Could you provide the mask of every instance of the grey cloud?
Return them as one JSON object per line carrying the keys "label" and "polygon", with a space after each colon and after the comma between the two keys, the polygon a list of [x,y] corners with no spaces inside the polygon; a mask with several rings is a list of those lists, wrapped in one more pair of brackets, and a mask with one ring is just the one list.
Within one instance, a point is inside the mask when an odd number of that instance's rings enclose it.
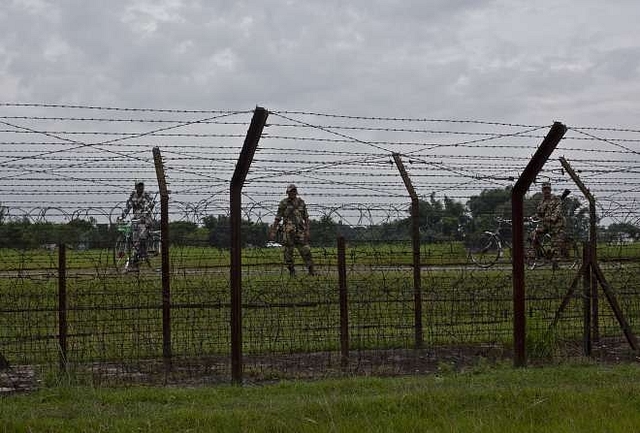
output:
{"label": "grey cloud", "polygon": [[41,10],[26,8],[22,2],[13,1],[0,12],[3,79],[0,86],[22,101],[200,108],[249,108],[258,103],[283,109],[304,109],[363,114],[459,116],[531,121],[562,110],[568,117],[601,117],[599,108],[588,116],[584,106],[618,95],[618,106],[634,106],[638,103],[620,91],[624,84],[632,95],[637,95],[640,30],[632,23],[640,8],[635,2],[621,2],[616,10],[588,0],[578,10],[572,1],[524,3],[511,1],[344,1],[330,0],[319,2],[287,0],[266,2],[244,1],[127,1],[93,2],[66,0],[47,3]]}

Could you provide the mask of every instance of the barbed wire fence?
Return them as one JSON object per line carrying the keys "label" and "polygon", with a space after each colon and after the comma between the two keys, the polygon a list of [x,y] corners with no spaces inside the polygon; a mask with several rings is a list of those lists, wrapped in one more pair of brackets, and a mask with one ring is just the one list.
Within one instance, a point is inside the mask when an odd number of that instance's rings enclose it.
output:
{"label": "barbed wire fence", "polygon": [[[335,243],[312,246],[320,276],[289,279],[279,250],[256,245],[243,249],[243,303],[244,371],[249,380],[278,377],[315,377],[349,372],[388,373],[432,371],[446,364],[467,365],[484,358],[510,357],[513,332],[511,269],[506,255],[489,271],[473,266],[459,237],[428,241],[429,222],[420,228],[425,240],[421,246],[424,343],[416,348],[410,231],[389,233],[389,225],[409,218],[411,202],[392,156],[400,155],[421,201],[453,200],[463,203],[487,190],[511,188],[551,126],[469,120],[354,116],[271,109],[243,190],[243,219],[258,225],[271,223],[288,183],[296,183],[314,221],[329,219],[347,239],[348,326],[349,364],[343,365],[341,308]],[[166,380],[229,381],[230,368],[229,253],[225,248],[213,248],[211,237],[226,238],[224,231],[210,233],[202,227],[209,217],[229,217],[229,185],[253,110],[169,110],[65,105],[0,103],[0,203],[3,223],[27,221],[31,224],[66,223],[80,219],[108,228],[115,221],[136,181],[157,184],[152,147],[160,148],[170,191],[169,220],[195,224],[205,235],[186,238],[171,237],[171,369],[163,363],[163,321],[159,262],[135,276],[114,272],[112,247],[86,245],[87,251],[68,250],[65,257],[65,312],[61,318],[59,250],[2,249],[2,305],[0,309],[0,352],[23,377],[35,378],[59,368],[88,373],[94,381]],[[553,155],[566,158],[596,198],[599,224],[640,226],[640,129],[571,125]],[[527,270],[528,342],[533,357],[578,355],[583,329],[582,292],[575,294],[551,333],[549,327],[575,276],[575,270],[553,271]],[[640,313],[637,279],[639,256],[637,243],[616,240],[598,254],[631,328],[638,332]],[[577,188],[556,158],[551,158],[536,181],[551,181],[556,191]],[[606,342],[623,334],[604,298],[599,303],[597,336]],[[64,362],[60,363],[60,322],[66,322]],[[611,345],[613,356],[624,357],[625,350]],[[579,193],[571,197],[586,206]],[[39,246],[57,244],[53,238]]]}

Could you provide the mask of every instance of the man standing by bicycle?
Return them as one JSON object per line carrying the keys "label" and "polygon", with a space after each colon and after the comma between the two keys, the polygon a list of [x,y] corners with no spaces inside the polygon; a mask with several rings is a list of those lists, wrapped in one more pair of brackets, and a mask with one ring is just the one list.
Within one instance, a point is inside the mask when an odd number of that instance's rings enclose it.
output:
{"label": "man standing by bicycle", "polygon": [[533,242],[535,247],[539,247],[542,236],[546,233],[550,234],[552,242],[552,260],[555,262],[562,253],[564,256],[565,246],[565,227],[566,223],[562,207],[562,199],[551,192],[551,185],[549,181],[542,184],[542,199],[536,209],[536,214],[540,221],[535,230],[532,236]]}
{"label": "man standing by bicycle", "polygon": [[135,184],[135,189],[130,195],[119,219],[120,222],[128,215],[130,211],[133,211],[132,226],[132,236],[134,252],[133,266],[136,267],[141,259],[147,259],[147,239],[150,228],[153,222],[152,213],[155,206],[155,201],[149,193],[144,191],[144,183],[138,180]]}

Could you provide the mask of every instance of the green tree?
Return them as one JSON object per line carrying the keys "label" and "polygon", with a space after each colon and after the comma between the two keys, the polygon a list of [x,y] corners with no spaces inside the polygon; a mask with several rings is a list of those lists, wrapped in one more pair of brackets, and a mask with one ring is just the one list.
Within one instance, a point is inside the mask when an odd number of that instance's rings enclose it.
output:
{"label": "green tree", "polygon": [[208,241],[210,245],[220,248],[229,248],[231,240],[230,235],[230,218],[225,215],[221,215],[215,216],[211,215],[203,218],[203,225],[208,231]]}
{"label": "green tree", "polygon": [[61,241],[77,248],[93,248],[92,241],[96,232],[96,222],[94,218],[90,218],[87,220],[77,218],[70,221],[64,227],[59,227],[60,233],[60,237],[59,241]]}
{"label": "green tree", "polygon": [[[208,240],[210,245],[220,248],[230,248],[231,239],[230,232],[230,217],[223,215],[216,216],[208,216],[203,219],[203,225],[208,231]],[[261,246],[266,244],[267,240],[268,223],[254,222],[242,219],[241,224],[241,242],[243,246]]]}
{"label": "green tree", "polygon": [[460,228],[467,225],[469,218],[467,214],[465,205],[462,203],[449,198],[450,197],[444,196],[444,215],[442,219],[442,235],[449,239],[461,240],[463,233]]}
{"label": "green tree", "polygon": [[315,246],[334,246],[336,242],[338,230],[338,225],[328,215],[324,215],[318,220],[310,220],[311,243]]}
{"label": "green tree", "polygon": [[447,196],[441,201],[435,198],[435,193],[431,193],[429,201],[419,201],[419,216],[421,236],[422,241],[427,242],[434,242],[456,240],[461,239],[463,232],[459,229],[466,224],[469,218],[467,215],[467,210],[464,204]]}
{"label": "green tree", "polygon": [[468,232],[479,232],[485,230],[489,230],[495,228],[495,217],[500,217],[508,219],[511,218],[511,187],[484,190],[477,196],[471,196],[467,203],[467,206],[471,214],[470,226],[466,228]]}
{"label": "green tree", "polygon": [[197,224],[193,222],[183,221],[177,221],[169,223],[170,243],[173,245],[184,246],[193,244],[193,235],[198,228]]}
{"label": "green tree", "polygon": [[19,222],[14,221],[6,222],[0,225],[0,246],[4,248],[14,248],[21,249],[30,247],[26,234],[27,230],[26,230],[30,223],[27,219]]}
{"label": "green tree", "polygon": [[419,221],[421,237],[424,242],[434,242],[438,240],[442,231],[441,222],[443,215],[443,203],[435,199],[435,193],[431,193],[428,201],[419,200]]}
{"label": "green tree", "polygon": [[608,242],[615,243],[619,243],[624,242],[626,238],[631,241],[640,241],[640,228],[632,224],[628,223],[613,223],[608,226],[604,232],[606,234],[605,237]]}

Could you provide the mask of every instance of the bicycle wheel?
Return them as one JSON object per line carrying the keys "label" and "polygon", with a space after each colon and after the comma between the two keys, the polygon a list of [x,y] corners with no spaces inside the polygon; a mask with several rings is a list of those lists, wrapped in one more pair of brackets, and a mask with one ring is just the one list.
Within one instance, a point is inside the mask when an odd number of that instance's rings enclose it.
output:
{"label": "bicycle wheel", "polygon": [[115,244],[113,251],[113,257],[114,265],[117,270],[126,270],[129,260],[131,253],[131,242],[127,237],[123,236],[119,236]]}
{"label": "bicycle wheel", "polygon": [[492,233],[485,232],[481,235],[478,238],[469,248],[469,256],[472,262],[479,267],[486,268],[493,266],[499,259],[501,254],[501,245],[499,239]]}
{"label": "bicycle wheel", "polygon": [[538,264],[537,257],[537,253],[535,249],[535,247],[531,246],[525,252],[525,265],[529,270],[535,269],[535,268]]}
{"label": "bicycle wheel", "polygon": [[161,247],[160,232],[152,231],[149,236],[147,240],[147,256],[154,257],[160,254]]}
{"label": "bicycle wheel", "polygon": [[578,242],[570,238],[565,241],[565,249],[563,252],[562,262],[563,266],[569,269],[573,269],[578,267],[581,263],[582,259],[582,255],[581,248]]}
{"label": "bicycle wheel", "polygon": [[527,255],[527,267],[530,269],[534,269],[542,266],[546,263],[551,263],[552,257],[552,242],[551,237],[547,232],[540,237],[538,246],[532,246]]}

